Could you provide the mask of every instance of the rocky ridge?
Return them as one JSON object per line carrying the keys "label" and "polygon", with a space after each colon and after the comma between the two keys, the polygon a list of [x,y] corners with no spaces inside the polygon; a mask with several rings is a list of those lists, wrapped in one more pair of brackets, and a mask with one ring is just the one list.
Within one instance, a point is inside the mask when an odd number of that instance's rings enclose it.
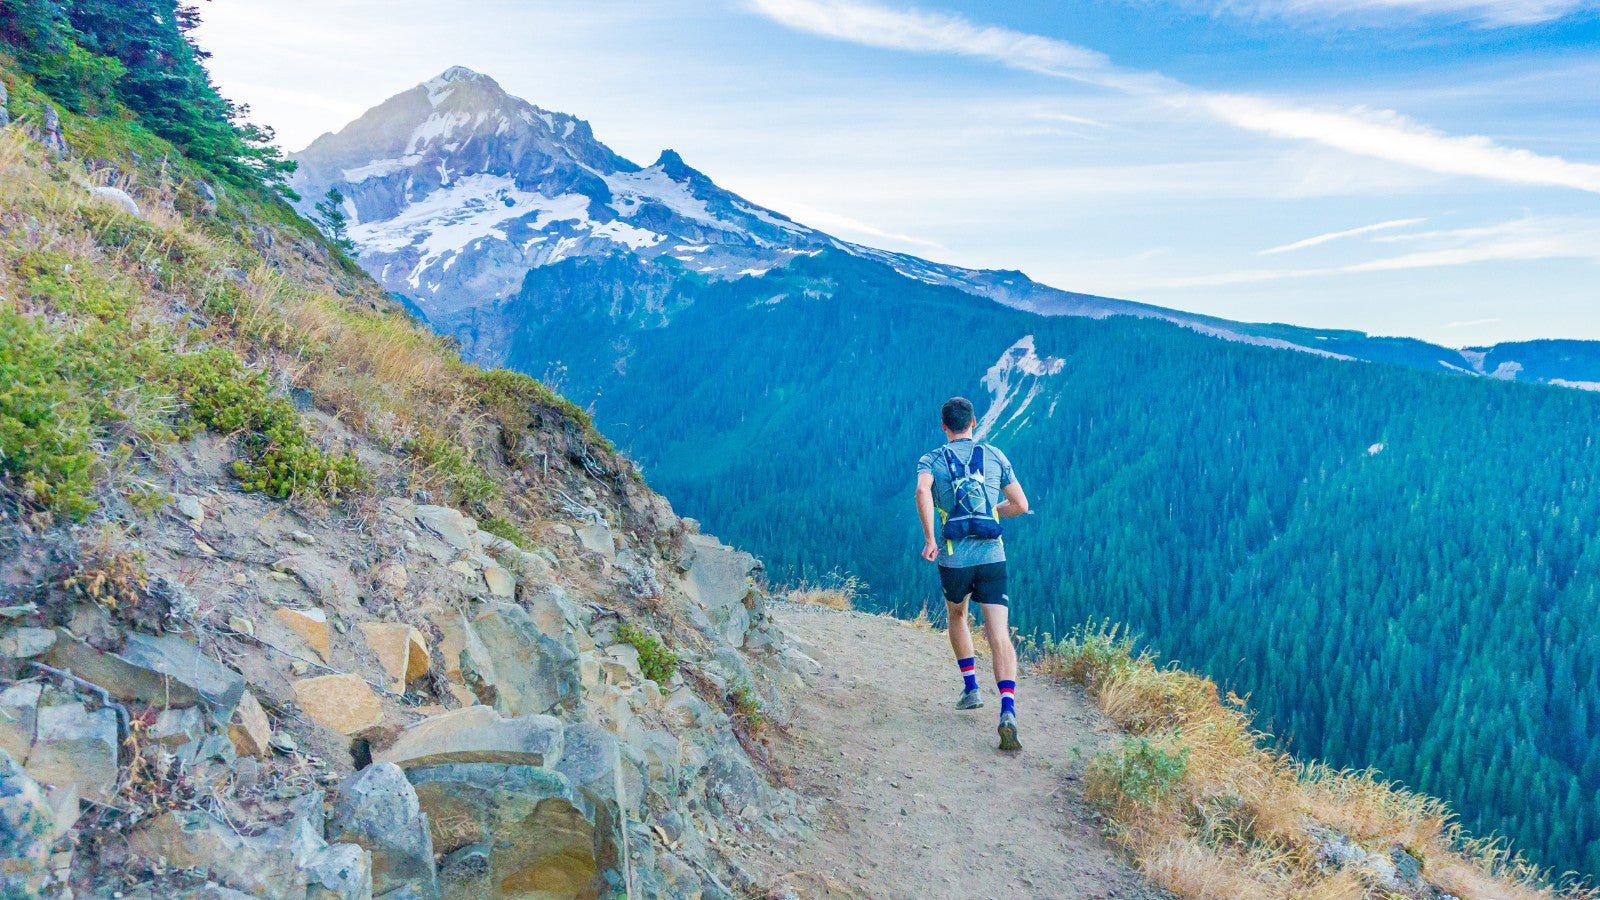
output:
{"label": "rocky ridge", "polygon": [[[790,717],[784,694],[813,663],[790,647],[768,615],[759,562],[680,519],[570,406],[526,382],[417,357],[434,351],[363,275],[342,269],[323,241],[228,192],[141,162],[56,156],[62,118],[44,117],[45,130],[0,130],[0,163],[14,189],[0,190],[0,218],[63,255],[35,265],[57,277],[92,272],[40,301],[8,241],[0,286],[38,322],[67,330],[136,308],[128,327],[171,336],[170,353],[239,352],[272,374],[233,388],[269,391],[270,410],[362,472],[353,490],[271,496],[240,459],[252,427],[107,432],[95,444],[97,481],[78,515],[51,506],[37,489],[7,481],[0,496],[0,896],[356,898],[503,897],[728,897],[760,889],[767,875],[749,865],[751,846],[804,835],[806,810],[767,755],[766,733]],[[420,443],[416,424],[394,434],[396,380],[361,394],[346,367],[374,378],[378,345],[448,390],[434,415],[469,415],[458,450]],[[267,284],[256,319],[293,338],[299,362],[190,288],[243,301]],[[340,366],[309,368],[303,355],[329,335],[305,318],[315,308],[355,329]],[[460,377],[511,389],[510,419],[493,417],[459,392]],[[105,285],[130,285],[125,306],[90,306],[82,298]],[[217,397],[156,395],[156,417]],[[470,492],[434,471],[443,464],[472,479]],[[299,440],[280,423],[273,440]]]}
{"label": "rocky ridge", "polygon": [[[17,582],[50,583],[52,571],[96,566],[68,543],[25,543],[9,574],[0,746],[9,756],[7,813],[35,827],[34,868],[11,876],[14,885],[123,889],[125,896],[215,896],[218,888],[265,897],[487,896],[725,896],[742,881],[706,836],[723,830],[794,834],[795,800],[740,740],[759,748],[730,718],[724,700],[733,689],[752,690],[775,722],[787,714],[778,686],[794,678],[794,655],[767,616],[755,559],[695,531],[641,487],[625,497],[655,530],[629,529],[591,486],[571,520],[550,522],[531,551],[489,533],[456,509],[390,496],[343,515],[306,514],[227,489],[218,446],[202,440],[173,454],[175,504],[166,514],[129,530],[119,545],[86,552],[141,557],[145,582],[133,610],[78,600],[52,587],[23,591]],[[660,683],[643,676],[638,648],[618,636],[623,624],[642,622],[642,604],[661,611],[665,641],[678,648],[678,670]],[[41,848],[72,844],[79,850],[46,855]]]}

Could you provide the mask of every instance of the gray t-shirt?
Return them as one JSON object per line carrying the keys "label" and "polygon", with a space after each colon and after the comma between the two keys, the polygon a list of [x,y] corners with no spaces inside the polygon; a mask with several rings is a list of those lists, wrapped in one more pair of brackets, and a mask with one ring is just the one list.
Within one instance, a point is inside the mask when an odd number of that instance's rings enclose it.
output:
{"label": "gray t-shirt", "polygon": [[[943,567],[960,568],[1005,561],[1003,538],[989,539],[969,538],[953,542],[946,542],[942,536],[943,515],[936,515],[935,536],[939,546],[938,564]],[[943,450],[948,447],[962,463],[969,464],[976,443],[970,439],[958,439],[925,454],[918,461],[917,470],[919,474],[927,472],[933,475],[932,493],[936,508],[947,514],[955,507],[951,471]],[[991,504],[997,507],[1001,501],[1003,489],[1016,481],[1011,464],[1005,455],[992,445],[984,444],[984,480]]]}

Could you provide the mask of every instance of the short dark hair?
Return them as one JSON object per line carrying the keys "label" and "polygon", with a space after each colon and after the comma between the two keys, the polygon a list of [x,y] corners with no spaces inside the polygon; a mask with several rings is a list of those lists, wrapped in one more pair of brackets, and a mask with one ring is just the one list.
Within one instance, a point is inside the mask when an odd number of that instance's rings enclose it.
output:
{"label": "short dark hair", "polygon": [[973,426],[975,419],[974,405],[968,400],[962,397],[953,397],[945,402],[941,409],[941,418],[944,426],[952,432],[959,433],[967,430]]}

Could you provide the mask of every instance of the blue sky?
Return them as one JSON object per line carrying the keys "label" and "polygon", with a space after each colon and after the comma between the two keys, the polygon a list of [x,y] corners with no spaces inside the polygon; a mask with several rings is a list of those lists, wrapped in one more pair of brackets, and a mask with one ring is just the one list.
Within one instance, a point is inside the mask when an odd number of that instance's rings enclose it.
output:
{"label": "blue sky", "polygon": [[952,0],[650,0],[432,0],[231,0],[206,5],[202,34],[219,84],[295,150],[382,100],[458,63],[489,74],[532,103],[588,118],[600,139],[642,164],[670,146],[725,187],[841,237],[962,265],[1019,269],[1050,285],[1236,318],[1416,336],[1454,346],[1543,337],[1600,338],[1600,0],[1031,0],[1000,4]]}

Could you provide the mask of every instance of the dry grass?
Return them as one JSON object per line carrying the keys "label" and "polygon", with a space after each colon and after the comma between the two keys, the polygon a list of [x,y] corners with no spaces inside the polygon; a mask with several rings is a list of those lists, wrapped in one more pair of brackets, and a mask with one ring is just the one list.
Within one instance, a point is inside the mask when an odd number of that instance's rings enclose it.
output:
{"label": "dry grass", "polygon": [[[580,412],[530,379],[507,372],[487,372],[463,362],[454,346],[411,321],[371,280],[342,273],[324,246],[289,227],[191,217],[173,208],[183,187],[147,170],[137,179],[119,179],[140,204],[137,218],[89,192],[110,170],[91,171],[75,158],[53,159],[17,127],[0,132],[0,239],[8,254],[51,250],[85,263],[72,269],[107,273],[137,287],[136,321],[148,321],[174,336],[179,351],[214,344],[233,348],[251,367],[271,373],[278,389],[307,388],[320,409],[399,456],[406,465],[406,489],[426,489],[441,501],[463,503],[510,521],[530,518],[520,489],[510,487],[508,465],[534,480],[572,446],[553,447],[537,470],[527,465],[539,432],[577,434],[585,467],[626,471]],[[171,398],[134,396],[151,410],[143,412],[132,402],[120,404],[128,421],[169,418]],[[284,215],[261,200],[234,196],[227,201],[250,209],[257,223]],[[17,295],[4,271],[0,271],[0,297]],[[102,469],[101,478],[113,482],[127,474]]]}
{"label": "dry grass", "polygon": [[860,599],[865,595],[867,587],[857,576],[837,570],[816,581],[804,580],[799,585],[781,590],[778,594],[786,601],[824,607],[837,610],[851,610],[856,608]]}
{"label": "dry grass", "polygon": [[[1462,898],[1595,898],[1597,893],[1585,886],[1553,887],[1542,872],[1499,843],[1470,840],[1442,802],[1381,781],[1369,772],[1334,771],[1323,765],[1301,763],[1272,747],[1271,737],[1253,729],[1245,702],[1231,694],[1223,699],[1211,680],[1158,663],[1115,626],[1090,624],[1063,641],[1043,647],[1036,666],[1041,672],[1083,684],[1103,711],[1130,735],[1119,748],[1090,760],[1085,793],[1109,814],[1111,835],[1155,882],[1184,898],[1286,897],[1315,898],[1419,896],[1432,887]],[[1422,866],[1417,882],[1396,877],[1394,863],[1407,855]]]}
{"label": "dry grass", "polygon": [[790,602],[820,606],[837,610],[850,610],[854,608],[851,598],[840,590],[817,588],[790,589],[783,594],[783,599]]}

